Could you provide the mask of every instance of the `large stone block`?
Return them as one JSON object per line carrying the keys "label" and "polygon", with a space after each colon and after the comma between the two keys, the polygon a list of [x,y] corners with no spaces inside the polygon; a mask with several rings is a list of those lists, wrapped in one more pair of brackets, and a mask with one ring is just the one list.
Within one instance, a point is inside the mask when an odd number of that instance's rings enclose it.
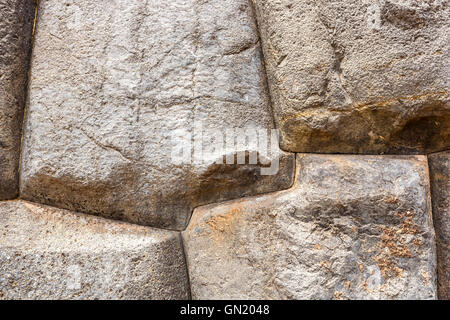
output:
{"label": "large stone block", "polygon": [[429,163],[431,183],[432,202],[433,212],[433,219],[436,232],[438,267],[438,290],[440,299],[450,300],[450,151],[429,155]]}
{"label": "large stone block", "polygon": [[297,161],[298,177],[292,189],[271,194],[204,206],[196,209],[187,230],[183,232],[193,299],[436,299],[436,258],[429,189],[427,162],[425,156],[375,156],[299,155]]}
{"label": "large stone block", "polygon": [[178,232],[160,230],[118,222],[110,221],[100,218],[20,201],[0,202],[0,282],[0,299],[189,299],[189,287],[185,262],[180,236]]}
{"label": "large stone block", "polygon": [[0,0],[0,200],[16,198],[18,194],[18,173],[21,133],[26,83],[30,53],[35,4],[33,0]]}
{"label": "large stone block", "polygon": [[255,3],[258,18],[276,122],[281,131],[281,145],[284,150],[301,152],[338,153],[377,153],[414,154],[444,150],[450,148],[450,129],[449,76],[450,54],[448,37],[450,8],[448,1],[386,0],[377,1],[323,0],[319,1],[265,0],[251,0]]}
{"label": "large stone block", "polygon": [[[273,125],[256,26],[248,0],[212,1],[177,0],[163,1],[158,0],[78,1],[45,0],[40,2],[36,41],[32,62],[29,109],[25,128],[21,196],[26,199],[72,210],[125,220],[135,223],[173,229],[184,229],[194,207],[202,204],[288,188],[292,184],[294,157],[277,149],[265,155],[265,147],[236,146],[217,152],[206,152],[206,147],[215,148],[207,140],[199,142],[200,130],[216,130],[212,138],[222,135],[226,130],[239,128],[272,129]],[[215,161],[236,151],[260,154],[260,165],[218,165]],[[173,150],[198,150],[201,144],[205,152],[199,161],[189,161],[173,162]],[[280,156],[280,170],[274,175],[261,175],[260,168]]]}

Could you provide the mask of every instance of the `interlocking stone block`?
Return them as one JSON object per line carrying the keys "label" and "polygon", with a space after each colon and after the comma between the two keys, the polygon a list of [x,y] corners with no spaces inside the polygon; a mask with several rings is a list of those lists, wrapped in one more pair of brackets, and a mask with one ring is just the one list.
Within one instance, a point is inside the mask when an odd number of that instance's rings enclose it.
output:
{"label": "interlocking stone block", "polygon": [[256,7],[276,122],[281,131],[281,149],[298,152],[379,154],[383,153],[402,154],[418,154],[450,149],[450,116],[449,87],[450,44],[448,38],[450,6],[448,1],[388,0],[373,1],[329,0],[312,1],[300,0],[252,0]]}
{"label": "interlocking stone block", "polygon": [[189,287],[185,262],[180,236],[178,232],[159,230],[120,222],[110,221],[100,218],[20,201],[0,202],[0,299],[189,299]]}
{"label": "interlocking stone block", "polygon": [[436,258],[429,189],[427,161],[425,156],[371,156],[305,155],[299,154],[297,162],[298,170],[296,182],[291,189],[266,195],[204,206],[196,209],[187,230],[183,232],[189,270],[192,295],[194,299],[435,299],[437,294],[436,283]]}
{"label": "interlocking stone block", "polygon": [[[270,130],[273,125],[259,42],[252,9],[248,1],[140,0],[94,1],[40,0],[36,44],[32,60],[29,110],[25,128],[21,196],[26,199],[58,207],[161,228],[184,229],[193,209],[203,204],[288,188],[292,184],[294,157],[279,150],[277,141],[273,152],[265,154],[266,146],[235,145],[221,152],[206,151],[218,145],[207,141],[225,134],[227,129],[248,128]],[[234,165],[218,165],[216,161],[236,151],[260,154],[260,164]],[[193,151],[195,161],[173,161],[174,149]],[[276,162],[278,156],[281,168],[273,175],[261,174],[260,167]],[[215,133],[202,140],[200,132],[215,129]],[[204,155],[198,158],[200,144]]]}

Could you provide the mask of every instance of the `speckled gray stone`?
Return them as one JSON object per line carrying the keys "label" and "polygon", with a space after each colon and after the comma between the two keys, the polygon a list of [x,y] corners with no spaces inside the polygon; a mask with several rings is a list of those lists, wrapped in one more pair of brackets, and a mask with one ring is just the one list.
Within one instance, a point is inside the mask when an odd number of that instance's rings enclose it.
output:
{"label": "speckled gray stone", "polygon": [[189,299],[189,287],[186,268],[180,236],[178,232],[160,230],[113,221],[21,201],[0,202],[0,299]]}
{"label": "speckled gray stone", "polygon": [[189,269],[192,294],[193,299],[435,299],[437,294],[436,283],[436,255],[431,213],[427,161],[425,156],[373,156],[305,155],[299,154],[297,162],[297,179],[292,189],[271,194],[197,208],[187,229],[183,234]]}
{"label": "speckled gray stone", "polygon": [[216,160],[237,151],[264,152],[263,148],[236,147],[217,155],[207,153],[201,161],[177,164],[172,161],[172,134],[179,134],[178,147],[186,143],[184,137],[198,135],[193,128],[200,122],[205,130],[215,129],[224,134],[226,129],[241,128],[272,129],[273,125],[257,31],[251,7],[247,0],[211,1],[177,0],[90,1],[44,0],[40,2],[35,48],[33,53],[30,87],[30,99],[25,128],[21,182],[21,196],[26,199],[58,207],[146,225],[179,230],[185,227],[192,211],[198,205],[288,188],[293,182],[294,157],[277,149],[263,158],[273,163],[280,156],[280,168],[276,175],[261,175],[259,165],[216,165]]}
{"label": "speckled gray stone", "polygon": [[433,219],[436,232],[438,267],[438,286],[439,298],[445,300],[450,300],[450,151],[437,153],[429,155],[429,163],[431,183],[431,187],[433,211]]}
{"label": "speckled gray stone", "polygon": [[450,106],[449,99],[450,77],[450,44],[448,40],[450,27],[450,6],[447,0],[424,1],[416,0],[322,0],[316,1],[296,0],[252,0],[255,4],[259,24],[276,122],[281,131],[281,149],[298,152],[376,154],[380,153],[417,154],[450,149]]}
{"label": "speckled gray stone", "polygon": [[35,4],[33,0],[0,0],[0,200],[16,198],[18,194],[18,177],[19,155],[26,82],[28,69]]}

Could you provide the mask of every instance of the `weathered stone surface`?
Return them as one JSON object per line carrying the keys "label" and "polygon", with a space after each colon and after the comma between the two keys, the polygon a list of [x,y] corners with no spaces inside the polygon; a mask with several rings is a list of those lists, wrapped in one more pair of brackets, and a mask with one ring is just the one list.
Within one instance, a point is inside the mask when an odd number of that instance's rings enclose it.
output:
{"label": "weathered stone surface", "polygon": [[450,45],[448,39],[450,6],[448,1],[387,0],[375,1],[332,1],[252,0],[256,6],[276,122],[281,131],[281,149],[300,152],[343,153],[379,153],[412,154],[444,150],[450,148],[450,119],[449,86]]}
{"label": "weathered stone surface", "polygon": [[31,37],[34,14],[34,1],[26,0],[14,0],[10,1],[0,0],[0,200],[15,198],[18,194],[18,175],[20,140],[22,123],[26,81],[28,69],[29,55],[31,44]]}
{"label": "weathered stone surface", "polygon": [[431,299],[436,298],[436,271],[434,233],[432,225],[427,163],[425,156],[375,156],[299,155],[297,161],[298,177],[292,189],[271,194],[196,208],[187,230],[183,232],[191,283],[192,296],[196,299],[262,299]]}
{"label": "weathered stone surface", "polygon": [[431,188],[433,211],[433,219],[436,233],[438,268],[438,291],[440,299],[450,300],[450,151],[433,154],[429,156],[429,161]]}
{"label": "weathered stone surface", "polygon": [[[216,165],[215,161],[224,154],[206,154],[206,162],[173,164],[171,134],[179,134],[181,139],[199,134],[192,130],[201,121],[205,130],[248,127],[271,129],[273,125],[256,28],[251,7],[247,0],[211,1],[178,0],[162,1],[158,0],[78,1],[45,0],[40,2],[36,41],[32,62],[29,110],[25,126],[21,183],[22,198],[64,208],[164,228],[183,229],[194,207],[202,204],[288,188],[292,184],[294,157],[278,150],[263,158],[270,161],[280,156],[280,169],[276,175],[261,176],[258,165],[237,166]],[[237,150],[264,152],[263,148],[236,147],[226,151],[227,155]]]}
{"label": "weathered stone surface", "polygon": [[100,218],[20,201],[0,202],[0,299],[188,299],[189,295],[187,273],[180,236],[178,232],[160,230],[110,221]]}

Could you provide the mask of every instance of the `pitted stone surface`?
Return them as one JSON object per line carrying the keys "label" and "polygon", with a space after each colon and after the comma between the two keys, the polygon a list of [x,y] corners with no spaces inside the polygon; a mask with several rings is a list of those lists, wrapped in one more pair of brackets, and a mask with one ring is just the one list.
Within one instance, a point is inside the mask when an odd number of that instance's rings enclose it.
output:
{"label": "pitted stone surface", "polygon": [[166,231],[119,222],[110,221],[100,218],[20,201],[0,202],[0,299],[189,299],[189,287],[186,268],[180,236],[178,232]]}
{"label": "pitted stone surface", "polygon": [[299,155],[297,161],[297,179],[292,189],[271,194],[204,206],[196,209],[187,230],[183,233],[193,299],[436,299],[436,260],[434,237],[431,215],[427,162],[425,156],[373,156]]}
{"label": "pitted stone surface", "polygon": [[445,150],[450,147],[450,117],[449,86],[450,45],[448,41],[450,6],[448,1],[389,0],[371,1],[332,1],[252,0],[255,4],[258,18],[276,122],[281,131],[281,145],[283,150],[299,152],[332,153],[378,153],[415,154]]}
{"label": "pitted stone surface", "polygon": [[34,12],[34,1],[28,0],[14,0],[10,1],[0,0],[0,200],[16,198],[18,194],[18,177],[19,155],[26,82],[29,60]]}
{"label": "pitted stone surface", "polygon": [[429,163],[431,183],[431,187],[433,210],[433,219],[436,232],[438,267],[438,279],[439,299],[450,300],[450,151],[445,152],[433,154],[429,156]]}
{"label": "pitted stone surface", "polygon": [[[182,148],[187,136],[199,136],[193,129],[200,121],[204,129],[253,128],[272,129],[273,125],[256,27],[250,4],[247,0],[211,1],[177,0],[164,1],[156,0],[80,1],[42,0],[40,4],[35,48],[33,53],[28,114],[25,126],[21,181],[21,197],[62,208],[124,220],[135,223],[172,229],[184,229],[191,212],[198,205],[288,188],[292,184],[294,157],[277,149],[264,157],[265,147],[237,147],[225,150],[223,154],[208,154],[205,162],[173,164],[171,134],[177,134]],[[273,160],[280,156],[280,169],[276,175],[261,175],[258,165],[216,165],[216,160],[235,151],[260,152],[262,160]]]}

